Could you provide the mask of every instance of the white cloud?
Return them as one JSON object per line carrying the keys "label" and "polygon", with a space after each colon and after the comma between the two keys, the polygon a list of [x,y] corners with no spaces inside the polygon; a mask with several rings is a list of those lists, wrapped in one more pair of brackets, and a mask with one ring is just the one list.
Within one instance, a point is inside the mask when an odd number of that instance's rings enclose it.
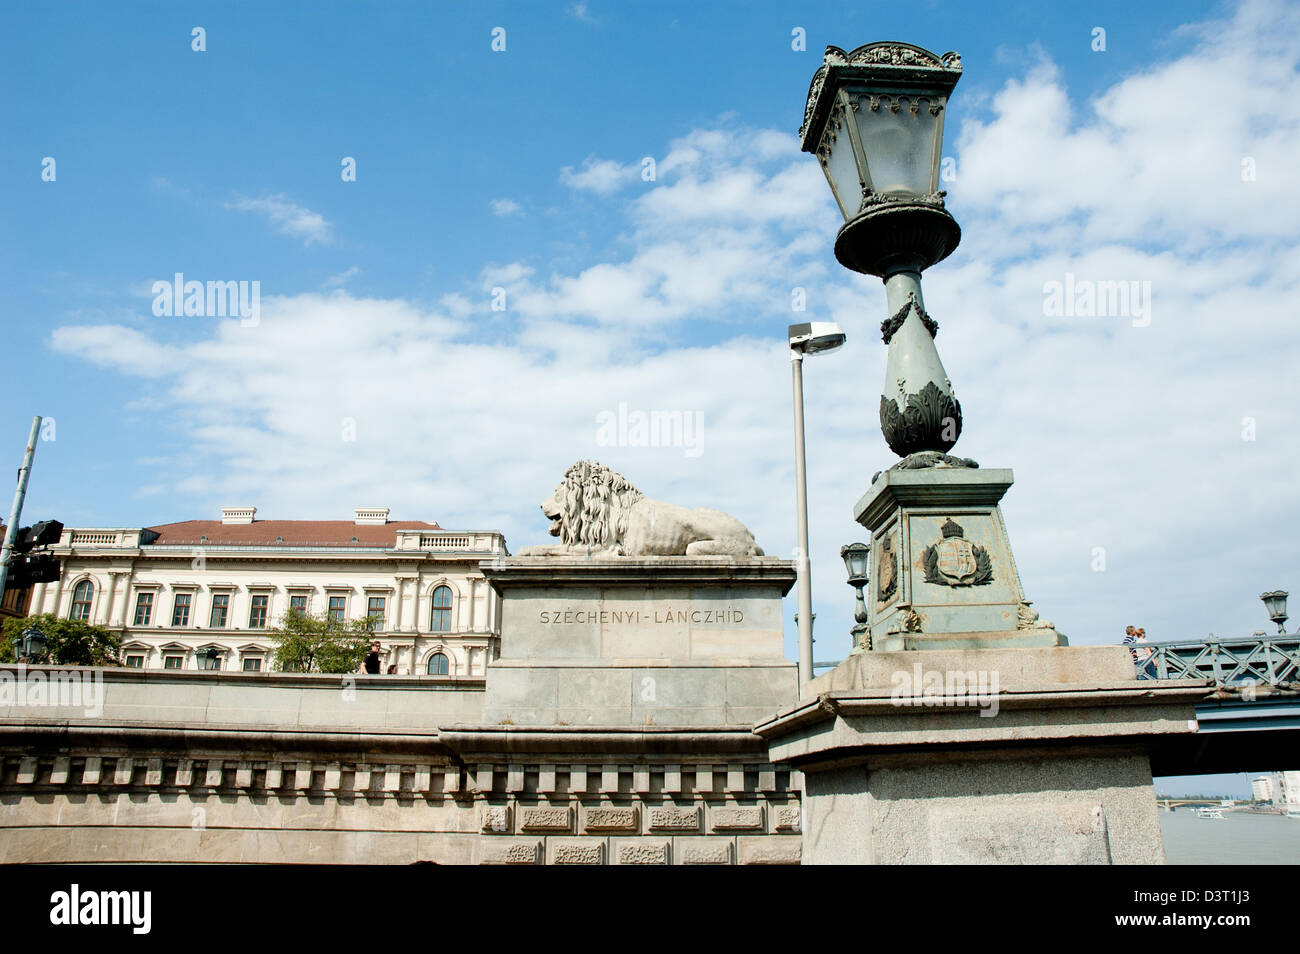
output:
{"label": "white cloud", "polygon": [[174,373],[173,363],[178,353],[174,348],[159,344],[137,329],[115,324],[96,325],[72,325],[57,327],[51,334],[50,343],[55,350],[68,354],[76,355],[98,366],[112,368],[131,375],[143,377],[163,377]]}
{"label": "white cloud", "polygon": [[331,243],[333,235],[333,227],[323,216],[291,201],[284,193],[254,199],[244,198],[224,204],[227,209],[253,213],[261,216],[277,231],[301,240],[306,245]]}
{"label": "white cloud", "polygon": [[581,169],[576,171],[570,166],[563,167],[560,172],[560,182],[579,191],[591,191],[603,196],[611,194],[639,179],[640,165],[635,163],[625,165],[615,161],[588,157],[583,163]]}
{"label": "white cloud", "polygon": [[[565,271],[517,261],[490,265],[433,309],[402,301],[314,294],[264,300],[258,328],[218,322],[209,338],[177,346],[120,326],[58,328],[54,347],[141,379],[151,398],[188,427],[196,457],[171,474],[201,515],[228,499],[254,499],[268,516],[317,517],[346,514],[358,499],[382,502],[400,516],[504,530],[513,549],[545,538],[537,505],[572,460],[593,456],[622,471],[651,496],[732,511],[750,524],[769,553],[789,555],[794,540],[789,362],[783,339],[793,285],[807,289],[809,317],[833,317],[849,332],[849,346],[806,367],[809,475],[819,659],[845,653],[853,603],[838,556],[839,545],[864,536],[849,514],[874,472],[893,463],[875,418],[886,353],[878,335],[885,304],[881,284],[828,265],[837,218],[814,160],[798,153],[785,132],[699,130],[669,145],[656,182],[601,213],[626,215],[628,248]],[[1121,80],[1086,107],[1071,109],[1061,75],[1043,65],[997,92],[988,118],[948,126],[960,173],[952,192],[965,243],[954,257],[926,274],[927,307],[940,324],[938,347],[964,407],[966,427],[956,452],[1017,472],[1004,509],[1026,593],[1077,642],[1117,641],[1129,622],[1160,640],[1265,627],[1256,595],[1295,571],[1286,529],[1300,519],[1291,470],[1300,359],[1293,309],[1300,283],[1300,239],[1281,225],[1300,219],[1300,195],[1281,158],[1300,152],[1295,78],[1300,32],[1275,27],[1294,12],[1248,4],[1233,20],[1199,32],[1194,51]],[[1150,281],[1154,305],[1148,327],[1124,318],[1051,318],[1043,313],[1043,285],[1070,272],[1084,279]],[[599,447],[595,415],[623,402],[632,408],[697,411],[704,421],[702,455],[688,459],[679,448]],[[609,195],[633,168],[591,158],[581,187]],[[1230,93],[1257,84],[1262,69],[1273,85],[1269,97],[1209,96],[1202,74]],[[506,287],[510,308],[484,337],[487,291]],[[1259,181],[1241,182],[1238,158],[1259,157]],[[723,344],[697,345],[704,324],[725,329]],[[341,419],[356,420],[357,442],[341,440]],[[1095,547],[1106,550],[1107,571],[1092,572]],[[1246,418],[1255,420],[1256,440],[1241,439]],[[1267,51],[1248,60],[1233,49]]]}
{"label": "white cloud", "polygon": [[493,214],[499,217],[507,217],[515,215],[522,214],[522,208],[519,203],[509,199],[498,199],[490,201],[490,206]]}
{"label": "white cloud", "polygon": [[598,21],[589,13],[587,3],[583,2],[578,2],[572,4],[566,8],[566,12],[569,16],[578,21],[590,24],[594,24]]}
{"label": "white cloud", "polygon": [[357,266],[352,266],[344,271],[329,277],[324,283],[324,287],[329,288],[336,288],[344,286],[362,270]]}

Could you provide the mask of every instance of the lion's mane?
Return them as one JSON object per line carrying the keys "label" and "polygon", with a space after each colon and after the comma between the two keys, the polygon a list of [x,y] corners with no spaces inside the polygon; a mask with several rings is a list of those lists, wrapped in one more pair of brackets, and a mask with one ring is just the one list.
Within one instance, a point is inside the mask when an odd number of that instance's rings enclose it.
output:
{"label": "lion's mane", "polygon": [[644,496],[624,476],[597,462],[580,460],[566,471],[557,498],[560,508],[560,541],[569,546],[604,547],[622,540],[627,530],[628,515],[631,507]]}

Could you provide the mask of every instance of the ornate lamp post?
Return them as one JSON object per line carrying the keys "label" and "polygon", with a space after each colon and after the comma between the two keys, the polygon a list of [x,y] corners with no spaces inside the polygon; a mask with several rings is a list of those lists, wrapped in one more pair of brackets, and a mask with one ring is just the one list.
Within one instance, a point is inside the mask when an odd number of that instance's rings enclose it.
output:
{"label": "ornate lamp post", "polygon": [[47,644],[47,639],[43,632],[34,626],[25,629],[16,641],[17,655],[22,660],[31,663],[44,656]]}
{"label": "ornate lamp post", "polygon": [[960,228],[944,206],[944,193],[938,189],[944,116],[947,100],[961,74],[961,58],[953,52],[939,56],[908,43],[886,42],[863,45],[849,53],[830,46],[811,84],[800,134],[802,150],[816,154],[845,221],[835,240],[835,257],[847,268],[882,278],[885,284],[889,317],[882,325],[883,338],[889,347],[885,381],[880,403],[880,423],[888,445],[900,458],[919,453],[941,454],[952,448],[961,432],[961,409],[933,342],[938,327],[925,310],[920,284],[921,271],[950,255],[960,241]]}
{"label": "ornate lamp post", "polygon": [[816,155],[844,220],[835,240],[835,256],[846,268],[882,279],[886,294],[886,316],[880,328],[888,350],[879,407],[880,426],[889,448],[902,459],[876,477],[854,508],[854,518],[870,531],[874,561],[867,580],[870,611],[859,598],[860,613],[868,618],[859,646],[885,651],[952,645],[949,636],[960,633],[967,648],[1054,646],[1067,644],[1065,638],[1030,609],[1017,574],[998,502],[1014,480],[1010,469],[981,469],[974,461],[948,455],[963,431],[962,409],[935,345],[938,326],[924,308],[921,272],[952,254],[961,239],[960,228],[945,207],[939,183],[945,113],[963,68],[957,53],[936,54],[905,42],[877,42],[846,51],[831,45],[811,82],[800,132],[802,150]]}
{"label": "ornate lamp post", "polygon": [[853,651],[862,651],[869,647],[869,636],[864,642],[863,635],[869,633],[867,609],[863,594],[863,587],[867,584],[869,577],[869,560],[870,548],[868,544],[858,542],[844,546],[841,550],[841,557],[846,567],[849,585],[856,589],[855,624],[851,631],[853,638]]}
{"label": "ornate lamp post", "polygon": [[1287,591],[1277,590],[1261,594],[1260,598],[1264,603],[1271,620],[1276,623],[1280,634],[1285,634],[1284,624],[1288,619],[1286,603],[1289,595]]}
{"label": "ornate lamp post", "polygon": [[215,671],[221,669],[221,652],[214,647],[207,647],[196,651],[195,655],[198,668],[205,671]]}

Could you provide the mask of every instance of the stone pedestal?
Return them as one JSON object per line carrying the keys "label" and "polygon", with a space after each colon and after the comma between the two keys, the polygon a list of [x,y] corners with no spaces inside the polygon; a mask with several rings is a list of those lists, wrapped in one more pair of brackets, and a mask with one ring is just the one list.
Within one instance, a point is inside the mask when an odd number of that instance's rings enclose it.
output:
{"label": "stone pedestal", "polygon": [[1038,623],[1025,598],[998,503],[1014,480],[1010,469],[933,468],[887,471],[879,475],[854,508],[854,518],[871,532],[871,569],[867,595],[871,644],[873,650],[964,649],[1065,646],[1066,639],[1048,624]]}
{"label": "stone pedestal", "polygon": [[751,725],[797,698],[797,668],[783,656],[782,599],[796,580],[792,563],[780,559],[713,557],[592,558],[547,556],[505,559],[483,564],[484,573],[501,598],[501,657],[492,662],[487,677],[483,720],[488,725],[658,726]]}
{"label": "stone pedestal", "polygon": [[1165,861],[1147,749],[1157,740],[1196,732],[1194,703],[1206,693],[1202,682],[1137,682],[1128,652],[1123,647],[1063,647],[947,652],[877,652],[858,655],[811,683],[802,701],[754,729],[768,742],[771,760],[803,771],[803,862],[812,864],[991,863],[1139,864]]}

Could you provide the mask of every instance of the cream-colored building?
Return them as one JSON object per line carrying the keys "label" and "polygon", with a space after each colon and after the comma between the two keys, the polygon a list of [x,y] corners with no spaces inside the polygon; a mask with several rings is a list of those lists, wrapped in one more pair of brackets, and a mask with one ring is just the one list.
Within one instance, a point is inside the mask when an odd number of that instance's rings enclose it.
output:
{"label": "cream-colored building", "polygon": [[132,668],[261,671],[270,668],[275,644],[268,631],[292,608],[349,619],[377,617],[376,634],[383,646],[383,671],[394,665],[398,673],[481,680],[499,645],[499,601],[479,570],[479,560],[507,555],[504,537],[496,532],[444,530],[434,523],[388,520],[388,509],[356,509],[352,521],[256,520],[256,508],[223,508],[221,520],[194,520],[141,528],[66,528],[54,552],[63,562],[60,581],[36,586],[30,612],[76,618],[123,631],[122,663]]}

